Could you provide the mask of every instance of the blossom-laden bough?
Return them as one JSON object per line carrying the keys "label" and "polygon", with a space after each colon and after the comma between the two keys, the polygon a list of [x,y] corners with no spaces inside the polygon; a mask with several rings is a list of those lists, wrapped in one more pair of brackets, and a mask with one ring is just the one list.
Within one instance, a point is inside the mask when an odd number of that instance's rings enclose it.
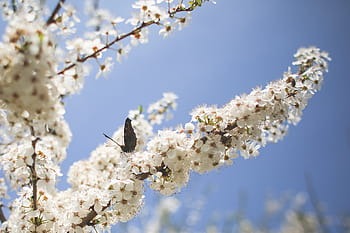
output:
{"label": "blossom-laden bough", "polygon": [[[78,92],[82,87],[88,71],[86,61],[95,59],[99,68],[98,76],[112,68],[110,57],[105,58],[106,63],[100,62],[107,51],[115,51],[117,61],[138,44],[148,42],[148,28],[152,25],[161,27],[159,33],[166,36],[176,28],[181,30],[190,17],[189,13],[201,6],[206,1],[200,0],[186,2],[141,0],[132,4],[136,12],[127,21],[98,8],[87,9],[95,15],[88,23],[95,29],[85,37],[77,37],[75,25],[79,20],[74,9],[60,0],[51,15],[46,15],[47,9],[37,1],[30,0],[10,1],[1,1],[4,17],[8,22],[3,41],[0,45],[0,137],[1,148],[0,165],[10,187],[17,191],[17,197],[11,202],[9,217],[4,216],[4,203],[0,202],[0,218],[2,232],[78,232],[103,231],[119,221],[127,221],[136,216],[143,204],[145,184],[165,195],[170,195],[180,190],[188,182],[191,172],[205,173],[225,165],[230,165],[239,155],[248,158],[257,156],[260,148],[270,142],[276,142],[284,136],[290,124],[297,124],[309,99],[320,89],[329,58],[327,54],[314,47],[298,49],[294,64],[298,69],[294,72],[290,68],[283,76],[281,80],[270,83],[264,88],[256,88],[250,94],[238,96],[222,107],[212,106],[203,106],[193,109],[191,121],[176,129],[160,130],[157,135],[153,135],[153,125],[161,123],[176,106],[176,94],[166,92],[163,98],[149,107],[147,113],[140,110],[130,111],[129,116],[137,138],[137,144],[130,153],[124,151],[115,143],[109,140],[95,149],[88,159],[76,162],[71,166],[68,176],[69,188],[60,192],[56,187],[57,178],[61,175],[59,164],[66,158],[66,150],[72,136],[64,117],[64,97]],[[0,194],[2,199],[6,197],[7,189],[5,178],[0,178]],[[122,146],[123,132],[121,127],[111,137]],[[132,28],[126,33],[119,32],[119,25],[124,22]],[[67,42],[62,49],[59,37]]]}

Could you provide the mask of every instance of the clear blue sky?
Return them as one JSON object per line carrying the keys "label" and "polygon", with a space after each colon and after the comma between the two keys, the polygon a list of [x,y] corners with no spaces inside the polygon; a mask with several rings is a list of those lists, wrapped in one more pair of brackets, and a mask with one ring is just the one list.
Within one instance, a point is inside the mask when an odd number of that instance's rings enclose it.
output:
{"label": "clear blue sky", "polygon": [[[90,152],[98,145],[104,142],[103,132],[111,134],[124,120],[129,110],[141,104],[145,106],[161,97],[164,91],[174,91],[179,97],[179,106],[174,119],[166,125],[172,126],[189,121],[189,112],[199,104],[212,104],[223,105],[236,95],[249,91],[254,87],[280,78],[291,64],[294,54],[299,47],[313,45],[329,52],[332,59],[322,90],[316,94],[304,112],[303,119],[296,127],[292,126],[284,140],[276,144],[270,144],[262,150],[258,158],[249,160],[240,159],[232,166],[220,169],[202,176],[194,175],[187,186],[178,197],[194,197],[210,186],[211,192],[207,195],[208,201],[204,211],[210,213],[216,210],[223,212],[236,209],[240,191],[245,192],[248,199],[247,210],[252,217],[256,217],[262,208],[266,195],[271,193],[277,196],[286,191],[306,191],[304,173],[310,174],[319,199],[326,204],[327,213],[338,215],[350,212],[350,189],[349,185],[350,171],[350,109],[349,99],[350,79],[349,75],[350,61],[350,0],[295,0],[291,1],[271,0],[266,1],[256,0],[227,1],[218,0],[216,5],[206,4],[193,14],[192,23],[182,31],[173,34],[165,40],[154,31],[149,43],[133,49],[126,60],[121,64],[116,64],[113,72],[105,79],[96,80],[94,76],[87,78],[85,88],[80,94],[68,99],[66,103],[67,109],[66,119],[70,124],[74,136],[63,169],[64,174],[74,161],[88,157]],[[119,0],[108,7],[117,11],[121,9],[118,5]],[[123,4],[124,17],[132,10]],[[61,187],[65,186],[63,181]]]}

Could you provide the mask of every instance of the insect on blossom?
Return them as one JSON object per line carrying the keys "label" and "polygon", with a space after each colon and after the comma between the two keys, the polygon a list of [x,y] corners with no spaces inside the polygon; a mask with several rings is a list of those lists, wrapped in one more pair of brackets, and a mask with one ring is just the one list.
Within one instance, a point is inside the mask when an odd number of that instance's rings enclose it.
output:
{"label": "insect on blossom", "polygon": [[104,136],[112,141],[117,144],[121,148],[123,152],[128,153],[133,152],[135,149],[137,142],[137,138],[131,123],[131,119],[130,118],[126,118],[124,126],[124,145],[121,145],[118,143],[113,139],[107,135],[105,134],[103,134]]}

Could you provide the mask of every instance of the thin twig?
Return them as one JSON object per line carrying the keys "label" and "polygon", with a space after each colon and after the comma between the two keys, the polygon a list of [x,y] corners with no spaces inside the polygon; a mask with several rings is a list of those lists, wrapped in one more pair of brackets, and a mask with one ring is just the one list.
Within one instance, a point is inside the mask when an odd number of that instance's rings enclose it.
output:
{"label": "thin twig", "polygon": [[49,24],[54,23],[55,20],[54,19],[57,14],[61,8],[63,3],[66,1],[64,0],[59,0],[59,1],[56,6],[51,15],[48,19],[46,23],[46,25],[51,25]]}
{"label": "thin twig", "polygon": [[[37,155],[35,151],[32,155],[32,159],[33,161],[31,167],[30,165],[31,174],[31,178],[33,189],[33,210],[37,210],[37,185],[38,177],[36,171],[36,157]],[[33,148],[34,149],[35,149],[35,145],[37,141],[37,139],[32,142]]]}
{"label": "thin twig", "polygon": [[3,205],[0,205],[0,222],[3,223],[7,221],[7,220],[3,212],[3,208],[2,210]]}
{"label": "thin twig", "polygon": [[17,1],[13,0],[11,2],[12,9],[15,13],[17,11],[16,2]]}
{"label": "thin twig", "polygon": [[[38,193],[37,186],[38,178],[36,170],[36,159],[37,155],[35,151],[37,142],[41,139],[37,137],[32,141],[32,146],[34,151],[32,155],[32,161],[33,159],[32,165],[29,166],[31,173],[31,180],[33,192],[32,195],[32,200],[33,210],[37,210],[38,208],[38,202],[37,204],[38,197]],[[39,225],[39,221],[38,217],[35,217],[34,219],[34,223],[36,226]],[[35,136],[34,128],[32,127],[30,127],[32,136]]]}
{"label": "thin twig", "polygon": [[[94,12],[93,13],[97,12],[97,11],[99,8],[99,0],[94,0],[93,2],[93,6]],[[100,29],[101,29],[99,25],[96,25],[95,30],[96,31],[100,31]]]}
{"label": "thin twig", "polygon": [[326,224],[326,220],[323,212],[320,206],[320,203],[317,197],[316,192],[312,184],[311,176],[307,174],[305,174],[305,180],[307,188],[307,191],[313,208],[316,214],[316,217],[321,229],[320,229],[322,233],[329,233],[330,231],[327,226]]}
{"label": "thin twig", "polygon": [[95,10],[97,10],[99,7],[99,0],[94,0],[93,5]]}
{"label": "thin twig", "polygon": [[[157,22],[153,20],[151,21],[145,22],[143,23],[138,27],[128,33],[119,36],[112,41],[108,43],[104,46],[99,49],[95,50],[93,53],[82,58],[78,58],[77,61],[78,62],[82,63],[91,58],[93,58],[97,57],[98,54],[109,48],[117,42],[137,33],[144,28],[157,23]],[[73,63],[66,67],[62,70],[57,73],[59,75],[63,74],[68,70],[76,66],[76,63]]]}

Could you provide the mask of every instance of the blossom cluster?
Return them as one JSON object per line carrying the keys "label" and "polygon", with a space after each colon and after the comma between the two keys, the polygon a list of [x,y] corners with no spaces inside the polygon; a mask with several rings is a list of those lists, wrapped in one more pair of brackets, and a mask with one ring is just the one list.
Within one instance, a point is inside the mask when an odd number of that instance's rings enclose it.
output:
{"label": "blossom cluster", "polygon": [[160,155],[162,159],[160,164],[156,168],[156,173],[152,174],[150,181],[150,187],[155,190],[156,190],[165,195],[169,195],[172,194],[187,183],[189,179],[191,164],[189,149],[193,143],[192,139],[187,137],[187,135],[183,133],[179,133],[176,131],[166,130],[158,131],[158,135],[149,142],[147,146],[147,151],[153,154]]}
{"label": "blossom cluster", "polygon": [[196,123],[199,135],[194,144],[195,151],[193,154],[194,158],[193,169],[199,172],[209,171],[212,167],[216,167],[227,162],[228,159],[236,157],[238,153],[245,158],[255,157],[259,154],[259,148],[266,145],[267,142],[275,142],[281,139],[286,133],[290,123],[296,124],[300,119],[303,111],[312,95],[319,90],[322,84],[323,74],[327,69],[328,54],[321,51],[317,48],[312,47],[299,49],[295,56],[297,61],[294,64],[298,65],[299,71],[293,74],[290,69],[284,74],[282,79],[269,84],[263,89],[257,88],[247,95],[238,96],[221,108],[213,106],[204,106],[194,109],[192,113],[192,122]]}
{"label": "blossom cluster", "polygon": [[174,131],[168,130],[159,131],[158,136],[151,139],[147,146],[147,152],[153,155],[158,153],[162,158],[160,165],[153,170],[158,171],[150,176],[150,187],[168,195],[177,191],[186,184],[190,171],[204,173],[224,165],[232,164],[233,160],[240,155],[245,158],[257,157],[260,148],[270,142],[278,142],[286,133],[290,123],[295,124],[300,120],[302,111],[306,106],[310,97],[320,89],[323,78],[323,73],[327,71],[328,54],[314,47],[300,49],[296,54],[296,64],[300,70],[293,74],[290,69],[284,74],[282,79],[268,84],[264,89],[256,88],[249,94],[236,97],[223,107],[209,106],[202,106],[192,110],[192,121]]}
{"label": "blossom cluster", "polygon": [[178,97],[173,93],[167,92],[168,93],[163,93],[163,98],[156,102],[152,104],[150,104],[147,110],[148,116],[148,120],[149,120],[151,124],[160,124],[163,120],[164,118],[169,119],[173,116],[169,113],[169,109],[175,110],[177,106],[176,102],[175,102]]}
{"label": "blossom cluster", "polygon": [[1,101],[8,111],[15,113],[29,120],[37,119],[42,120],[49,121],[56,118],[58,114],[62,114],[63,109],[56,86],[52,80],[54,79],[56,62],[54,48],[54,44],[47,31],[43,30],[42,25],[34,23],[27,22],[20,18],[16,18],[10,22],[5,33],[5,37],[4,42],[0,44],[0,49],[1,53],[0,57],[0,95]]}

